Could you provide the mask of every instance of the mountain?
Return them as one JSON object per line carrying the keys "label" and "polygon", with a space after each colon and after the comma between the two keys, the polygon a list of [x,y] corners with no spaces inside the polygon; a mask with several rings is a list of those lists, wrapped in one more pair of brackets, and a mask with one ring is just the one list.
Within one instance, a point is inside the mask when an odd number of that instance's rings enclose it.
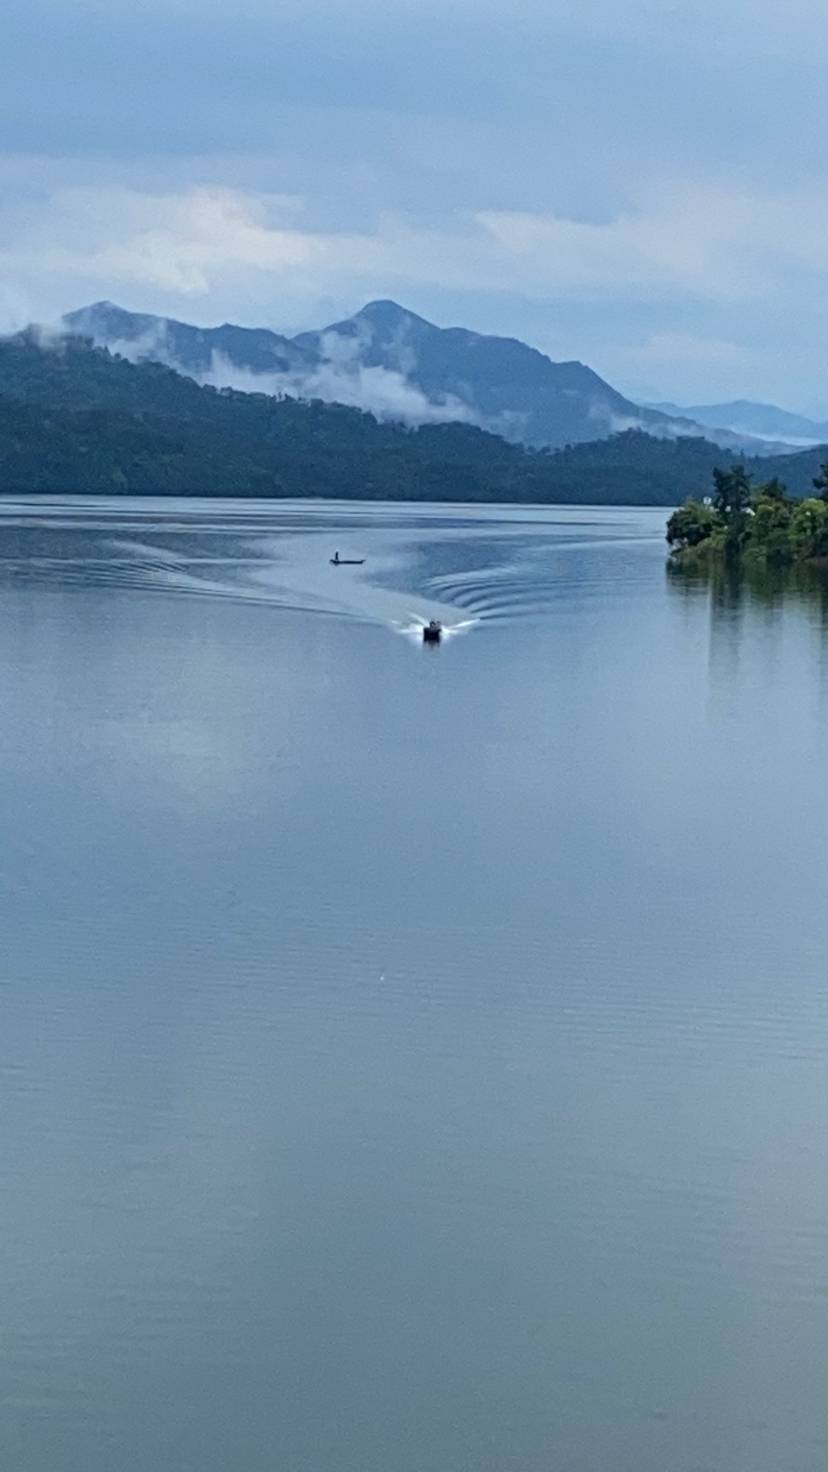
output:
{"label": "mountain", "polygon": [[[131,313],[104,301],[71,313],[63,320],[68,330],[132,358],[162,361],[205,382],[252,388],[251,375],[262,375],[262,389],[365,406],[388,418],[414,422],[461,419],[498,433],[512,441],[536,447],[554,447],[593,440],[633,426],[666,437],[700,432],[690,419],[638,406],[611,387],[590,368],[578,362],[558,363],[518,340],[485,335],[462,328],[440,328],[391,301],[375,301],[351,317],[322,329],[288,338],[266,329],[245,329],[228,324],[207,330],[164,318]],[[736,436],[725,434],[723,441],[736,450],[744,447]]]}
{"label": "mountain", "polygon": [[254,374],[311,373],[316,365],[316,359],[291,340],[266,329],[252,329],[226,324],[213,328],[201,328],[172,319],[129,312],[108,301],[102,301],[67,314],[62,322],[71,335],[90,338],[95,344],[132,358],[164,362],[196,378],[208,376],[214,371],[217,359]]}
{"label": "mountain", "polygon": [[708,428],[725,428],[736,434],[796,444],[828,443],[828,422],[815,421],[805,416],[781,409],[777,406],[745,400],[737,400],[724,403],[691,406],[682,408],[670,403],[660,403],[650,406],[664,413],[687,417]]}
{"label": "mountain", "polygon": [[[714,466],[733,463],[734,456],[702,438],[658,439],[636,430],[555,452],[526,449],[466,423],[443,423],[407,428],[341,405],[201,386],[191,378],[153,361],[134,363],[70,336],[46,348],[32,332],[0,340],[0,493],[122,493],[548,503],[674,505],[689,496],[707,493]],[[778,474],[794,493],[806,494],[825,449],[748,463],[755,474]]]}
{"label": "mountain", "polygon": [[[551,447],[590,440],[629,427],[647,427],[655,433],[669,434],[675,430],[668,416],[633,404],[581,362],[556,362],[517,339],[484,335],[462,328],[441,328],[390,301],[375,301],[351,317],[317,332],[305,333],[295,339],[298,345],[321,356],[355,360],[367,367],[397,372],[418,387],[431,402],[458,402],[468,406],[482,425],[528,445]],[[689,431],[694,427],[687,421],[683,427]]]}
{"label": "mountain", "polygon": [[472,425],[451,423],[409,429],[339,405],[199,386],[194,380],[154,361],[134,363],[75,338],[61,339],[55,348],[43,348],[32,333],[0,341],[0,492],[150,493],[491,501],[552,501],[562,498],[552,455],[515,446]]}

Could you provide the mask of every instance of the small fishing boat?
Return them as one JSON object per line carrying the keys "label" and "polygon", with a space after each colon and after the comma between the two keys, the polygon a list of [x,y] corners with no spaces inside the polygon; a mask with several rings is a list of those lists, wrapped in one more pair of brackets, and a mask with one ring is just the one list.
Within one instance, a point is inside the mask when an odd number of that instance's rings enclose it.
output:
{"label": "small fishing boat", "polygon": [[429,644],[438,644],[441,639],[443,631],[442,624],[437,621],[432,619],[429,623],[424,625],[422,632],[423,642]]}
{"label": "small fishing boat", "polygon": [[337,566],[346,565],[363,565],[366,559],[357,559],[341,558],[337,550],[334,556],[330,559],[331,565]]}

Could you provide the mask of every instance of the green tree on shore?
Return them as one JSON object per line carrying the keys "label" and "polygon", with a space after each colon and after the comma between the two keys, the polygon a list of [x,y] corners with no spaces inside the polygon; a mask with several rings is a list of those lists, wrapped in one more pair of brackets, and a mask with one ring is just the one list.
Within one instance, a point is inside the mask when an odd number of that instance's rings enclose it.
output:
{"label": "green tree on shore", "polygon": [[713,473],[714,485],[713,507],[718,514],[724,527],[723,550],[725,557],[731,559],[738,556],[745,538],[752,495],[752,479],[741,465],[728,470],[715,469]]}
{"label": "green tree on shore", "polygon": [[783,484],[776,477],[756,489],[751,502],[752,515],[749,527],[749,543],[768,563],[783,563],[790,560],[791,542],[791,526],[794,507]]}
{"label": "green tree on shore", "polygon": [[827,461],[813,484],[823,490],[823,496],[792,500],[782,482],[776,476],[764,484],[754,485],[742,467],[714,471],[714,496],[708,501],[690,500],[670,517],[667,528],[667,538],[674,564],[689,566],[719,560],[735,561],[742,559],[776,565],[828,557],[828,465]]}
{"label": "green tree on shore", "polygon": [[696,548],[708,540],[721,526],[721,517],[711,504],[697,500],[691,499],[675,511],[669,519],[667,527],[667,541],[676,552],[688,548]]}
{"label": "green tree on shore", "polygon": [[713,506],[725,522],[744,513],[750,504],[752,484],[750,476],[741,465],[728,470],[715,469],[713,473],[714,487]]}
{"label": "green tree on shore", "polygon": [[797,504],[791,520],[790,541],[794,557],[798,560],[813,558],[828,555],[828,503],[825,499],[815,498],[805,498]]}

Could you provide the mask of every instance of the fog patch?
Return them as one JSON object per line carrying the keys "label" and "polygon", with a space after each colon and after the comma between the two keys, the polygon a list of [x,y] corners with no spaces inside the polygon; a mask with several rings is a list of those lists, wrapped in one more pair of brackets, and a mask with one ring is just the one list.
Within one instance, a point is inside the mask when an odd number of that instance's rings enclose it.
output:
{"label": "fog patch", "polygon": [[[431,400],[400,372],[377,366],[364,366],[357,360],[358,344],[350,352],[344,349],[332,360],[327,358],[308,370],[300,369],[286,372],[258,373],[240,366],[223,353],[213,351],[210,370],[194,375],[200,383],[219,388],[234,388],[240,391],[306,400],[316,399],[366,411],[381,419],[412,424],[443,422],[478,423],[477,418],[470,406],[449,395]],[[338,334],[324,334],[346,342]]]}
{"label": "fog patch", "polygon": [[[112,355],[121,357],[133,363],[149,360],[159,362],[183,374],[187,371],[176,361],[170,349],[167,325],[162,319],[150,324],[142,333],[130,338],[114,338],[91,331],[89,335],[96,346],[105,347]],[[81,335],[85,335],[81,327]]]}
{"label": "fog patch", "polygon": [[609,413],[606,421],[610,435],[635,431],[639,431],[657,439],[666,439],[695,438],[704,437],[704,431],[701,426],[689,421],[674,420],[652,421],[646,420],[638,416]]}

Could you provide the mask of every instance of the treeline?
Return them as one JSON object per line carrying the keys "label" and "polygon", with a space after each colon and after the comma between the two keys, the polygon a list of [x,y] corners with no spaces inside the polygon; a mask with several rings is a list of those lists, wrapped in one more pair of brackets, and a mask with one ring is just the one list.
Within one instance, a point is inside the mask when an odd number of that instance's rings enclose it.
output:
{"label": "treeline", "polygon": [[[733,457],[703,439],[658,440],[635,430],[557,451],[528,450],[466,423],[433,424],[410,429],[345,406],[203,387],[159,363],[131,363],[79,339],[63,339],[46,348],[30,333],[0,341],[0,493],[109,493],[429,500],[444,501],[671,505],[702,494],[716,466],[730,465]],[[773,474],[784,473],[793,490],[806,490],[813,471],[806,453],[773,462]]]}
{"label": "treeline", "polygon": [[718,468],[713,472],[714,494],[702,500],[692,499],[670,516],[666,533],[673,561],[683,566],[703,565],[720,561],[758,560],[769,565],[782,565],[828,557],[828,462],[823,462],[811,484],[817,495],[794,499],[777,476],[757,485],[742,465],[726,470]]}

